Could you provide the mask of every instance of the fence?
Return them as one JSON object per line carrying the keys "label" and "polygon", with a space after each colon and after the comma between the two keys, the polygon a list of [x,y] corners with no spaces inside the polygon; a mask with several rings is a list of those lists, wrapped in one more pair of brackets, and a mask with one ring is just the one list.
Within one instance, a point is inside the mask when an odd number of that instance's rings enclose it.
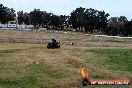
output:
{"label": "fence", "polygon": [[31,29],[35,27],[32,25],[25,25],[13,24],[0,24],[0,27],[3,28],[13,28],[26,29],[26,28]]}

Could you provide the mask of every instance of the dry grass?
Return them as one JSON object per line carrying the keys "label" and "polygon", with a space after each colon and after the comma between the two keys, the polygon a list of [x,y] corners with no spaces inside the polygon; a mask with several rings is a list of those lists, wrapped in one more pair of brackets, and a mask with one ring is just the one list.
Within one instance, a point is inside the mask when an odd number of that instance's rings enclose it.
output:
{"label": "dry grass", "polygon": [[[55,49],[51,50],[46,48],[46,45],[40,44],[17,43],[0,43],[0,88],[72,88],[77,88],[81,88],[80,82],[81,76],[81,67],[85,67],[85,69],[89,71],[91,80],[92,79],[128,79],[132,77],[132,73],[131,72],[121,71],[117,71],[106,68],[102,68],[102,66],[97,66],[96,63],[101,61],[105,61],[108,57],[107,57],[103,55],[99,55],[90,51],[92,49],[113,49],[113,47],[95,47],[96,46],[90,47],[79,45],[63,45],[62,44],[61,49]],[[60,34],[49,32],[41,32],[43,33],[38,32],[20,31],[16,31],[0,30],[0,37],[21,38],[45,39],[49,39],[53,36],[54,36],[59,40],[83,40],[89,40],[104,41],[108,41],[108,39],[97,38],[92,35],[84,36],[85,35],[81,33],[79,34]],[[106,88],[106,86],[104,87],[102,86],[98,88]],[[131,88],[131,86],[127,86],[127,88]],[[117,49],[121,47],[114,47],[115,48]],[[118,88],[118,86],[113,86],[116,88]],[[92,86],[91,88],[96,88]],[[132,40],[128,40],[126,41],[130,41]],[[108,87],[111,88],[113,87]]]}
{"label": "dry grass", "polygon": [[55,37],[57,40],[61,41],[65,40],[76,41],[98,41],[113,42],[132,42],[132,39],[123,39],[112,38],[98,37],[93,36],[95,35],[88,34],[90,35],[86,35],[83,33],[77,33],[79,32],[75,33],[74,32],[72,33],[73,32],[69,33],[64,33],[63,31],[59,33],[57,32],[51,31],[43,32],[27,31],[10,30],[0,30],[0,38],[2,37],[9,38],[13,38],[11,39],[16,38],[24,38],[35,39],[39,39],[43,40],[44,39],[48,40],[52,38],[50,37]]}
{"label": "dry grass", "polygon": [[[15,43],[17,44],[11,43],[0,43],[1,47],[0,52],[1,50],[0,59],[0,65],[1,69],[0,76],[0,86],[3,87],[9,87],[7,88],[16,87],[26,87],[30,86],[34,88],[35,86],[38,87],[56,87],[67,86],[74,85],[72,86],[78,85],[76,77],[79,74],[73,74],[77,72],[76,71],[72,66],[68,65],[70,63],[65,63],[67,62],[67,58],[70,59],[67,55],[63,57],[61,56],[65,55],[62,53],[62,50],[47,50],[45,45],[29,44],[25,44]],[[29,84],[27,84],[25,82],[26,80]],[[73,80],[74,78],[74,82]],[[76,76],[73,76],[74,75]]]}
{"label": "dry grass", "polygon": [[[129,79],[132,75],[131,73],[127,74],[127,72],[112,71],[112,70],[97,67],[93,64],[101,60],[106,59],[102,57],[97,57],[97,55],[90,52],[84,53],[84,51],[91,49],[95,49],[95,47],[72,46],[67,46],[63,45],[61,49],[56,50],[56,49],[51,50],[46,49],[46,45],[36,44],[31,44],[11,43],[1,43],[0,46],[0,73],[0,87],[5,88],[24,87],[29,88],[27,87],[38,88],[44,87],[44,88],[48,87],[49,88],[54,87],[58,88],[59,87],[67,88],[74,87],[81,87],[79,83],[81,76],[80,67],[85,67],[90,73],[91,80],[92,79]],[[84,56],[81,56],[83,52]]]}

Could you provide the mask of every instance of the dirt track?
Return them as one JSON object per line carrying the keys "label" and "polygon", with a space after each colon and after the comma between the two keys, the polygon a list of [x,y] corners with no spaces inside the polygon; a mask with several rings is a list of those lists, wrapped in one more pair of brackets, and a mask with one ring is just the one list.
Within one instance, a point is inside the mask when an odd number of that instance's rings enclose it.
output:
{"label": "dirt track", "polygon": [[[60,40],[61,45],[62,44],[71,45],[81,45],[96,46],[101,46],[116,47],[132,47],[132,42],[105,42],[101,41],[103,42],[93,41],[83,41],[79,40],[81,41],[76,40],[78,41],[74,40],[75,41],[69,40]],[[40,39],[26,38],[14,38],[4,37],[0,37],[0,42],[5,42],[20,43],[29,43],[42,44],[46,44],[51,40],[45,39]]]}

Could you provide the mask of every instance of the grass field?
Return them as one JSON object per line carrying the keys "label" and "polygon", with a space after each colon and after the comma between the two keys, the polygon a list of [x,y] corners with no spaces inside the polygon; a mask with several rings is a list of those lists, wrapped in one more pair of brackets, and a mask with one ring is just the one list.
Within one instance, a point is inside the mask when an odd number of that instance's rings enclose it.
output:
{"label": "grass field", "polygon": [[108,42],[132,42],[132,39],[124,39],[112,38],[98,37],[93,36],[95,35],[88,34],[90,35],[86,35],[83,33],[77,33],[79,32],[73,33],[59,32],[59,33],[51,31],[45,32],[40,32],[30,31],[26,31],[10,30],[0,30],[0,37],[16,38],[23,38],[38,39],[51,39],[51,37],[54,37],[61,41],[62,40],[71,40],[75,41],[73,40],[84,41],[99,41],[103,42],[101,41]]}
{"label": "grass field", "polygon": [[[2,43],[1,41],[0,46],[0,88],[84,88],[80,85],[81,73],[81,67],[83,67],[88,71],[90,75],[90,79],[127,79],[131,80],[132,78],[132,49],[128,47],[127,48],[119,47],[115,47],[91,46],[91,47],[80,45],[63,45],[62,44],[61,49],[47,49],[45,44],[41,44],[19,43],[10,43],[6,42]],[[85,36],[84,35],[84,34],[71,35],[73,34],[55,34],[48,32],[49,33],[45,32],[39,33],[41,32],[14,31],[10,31],[0,30],[0,37],[11,37],[24,38],[22,37],[29,38],[40,38],[51,39],[48,37],[55,36],[60,40],[67,39],[88,39],[92,38],[96,40],[93,35]],[[132,88],[132,85],[126,86],[90,86],[90,88]],[[98,41],[109,41],[109,39],[101,39]],[[122,39],[124,40],[116,40],[119,41],[132,41],[132,40],[128,39],[129,40]]]}

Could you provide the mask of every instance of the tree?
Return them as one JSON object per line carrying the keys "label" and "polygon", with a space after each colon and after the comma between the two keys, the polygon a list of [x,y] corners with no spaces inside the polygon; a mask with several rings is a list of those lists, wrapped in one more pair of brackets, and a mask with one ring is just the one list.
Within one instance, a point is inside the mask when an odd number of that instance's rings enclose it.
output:
{"label": "tree", "polygon": [[5,14],[4,16],[5,12],[3,4],[0,4],[0,20],[2,23],[4,18]]}
{"label": "tree", "polygon": [[85,8],[79,7],[81,8],[76,8],[76,10],[72,11],[70,18],[69,23],[72,24],[73,28],[75,29],[79,28],[80,29],[81,27],[81,30],[84,26],[84,14]]}
{"label": "tree", "polygon": [[18,18],[17,16],[18,24],[22,24],[24,21],[24,16],[23,18],[24,14],[23,11],[19,11],[18,13],[17,11]]}
{"label": "tree", "polygon": [[45,27],[47,28],[48,26],[49,21],[50,17],[50,16],[46,11],[42,11],[42,25],[40,26]]}
{"label": "tree", "polygon": [[9,8],[2,5],[4,4],[0,4],[0,21],[3,23],[8,23],[8,21],[13,21],[15,19],[16,15],[15,14],[15,10],[13,8]]}
{"label": "tree", "polygon": [[103,33],[104,33],[104,29],[107,28],[108,22],[107,18],[109,15],[110,14],[103,12],[105,11],[100,11],[90,8],[91,9],[87,9],[80,7],[81,8],[76,8],[76,10],[75,10],[71,13],[70,22],[72,24],[73,28],[77,29],[78,28],[82,30],[84,27],[85,29],[85,31],[86,33],[90,31],[91,35],[92,34],[94,30],[101,29],[100,31]]}
{"label": "tree", "polygon": [[60,15],[59,18],[60,20],[59,25],[60,23],[60,28],[63,29],[64,29],[64,25],[70,25],[68,24],[69,18],[69,17],[65,15]]}
{"label": "tree", "polygon": [[131,21],[127,21],[124,26],[123,36],[130,36],[131,38],[132,34],[132,19]]}
{"label": "tree", "polygon": [[60,21],[59,16],[55,15],[52,15],[51,18],[51,24],[53,27],[53,29],[59,28]]}
{"label": "tree", "polygon": [[118,17],[111,17],[109,20],[107,32],[108,35],[115,35],[119,34],[119,29],[120,27],[119,26]]}
{"label": "tree", "polygon": [[30,25],[31,23],[31,18],[30,13],[25,12],[23,15],[24,21],[25,24]]}
{"label": "tree", "polygon": [[126,17],[125,16],[121,16],[118,18],[119,28],[119,35],[122,36],[127,33],[124,33],[128,30],[124,28],[126,27],[125,26],[128,21]]}
{"label": "tree", "polygon": [[87,33],[89,30],[91,33],[92,34],[96,24],[95,23],[97,19],[96,20],[97,14],[97,10],[90,8],[91,9],[86,9],[84,13],[84,22],[85,32]]}
{"label": "tree", "polygon": [[107,34],[110,35],[117,35],[124,36],[128,36],[129,32],[128,34],[129,30],[128,32],[129,28],[130,27],[125,26],[130,24],[130,22],[128,22],[127,18],[125,16],[121,16],[119,17],[111,17],[109,20],[109,24],[108,22],[109,25],[107,30]]}
{"label": "tree", "polygon": [[96,20],[97,24],[97,28],[99,28],[99,32],[103,34],[106,34],[104,33],[108,30],[106,30],[108,25],[108,18],[107,20],[108,16],[111,16],[109,14],[104,12],[105,11],[98,11],[98,12],[97,16],[98,20]]}
{"label": "tree", "polygon": [[31,20],[31,24],[32,24],[36,27],[34,28],[39,28],[42,23],[42,11],[39,10],[41,9],[33,9],[35,10],[30,12]]}

